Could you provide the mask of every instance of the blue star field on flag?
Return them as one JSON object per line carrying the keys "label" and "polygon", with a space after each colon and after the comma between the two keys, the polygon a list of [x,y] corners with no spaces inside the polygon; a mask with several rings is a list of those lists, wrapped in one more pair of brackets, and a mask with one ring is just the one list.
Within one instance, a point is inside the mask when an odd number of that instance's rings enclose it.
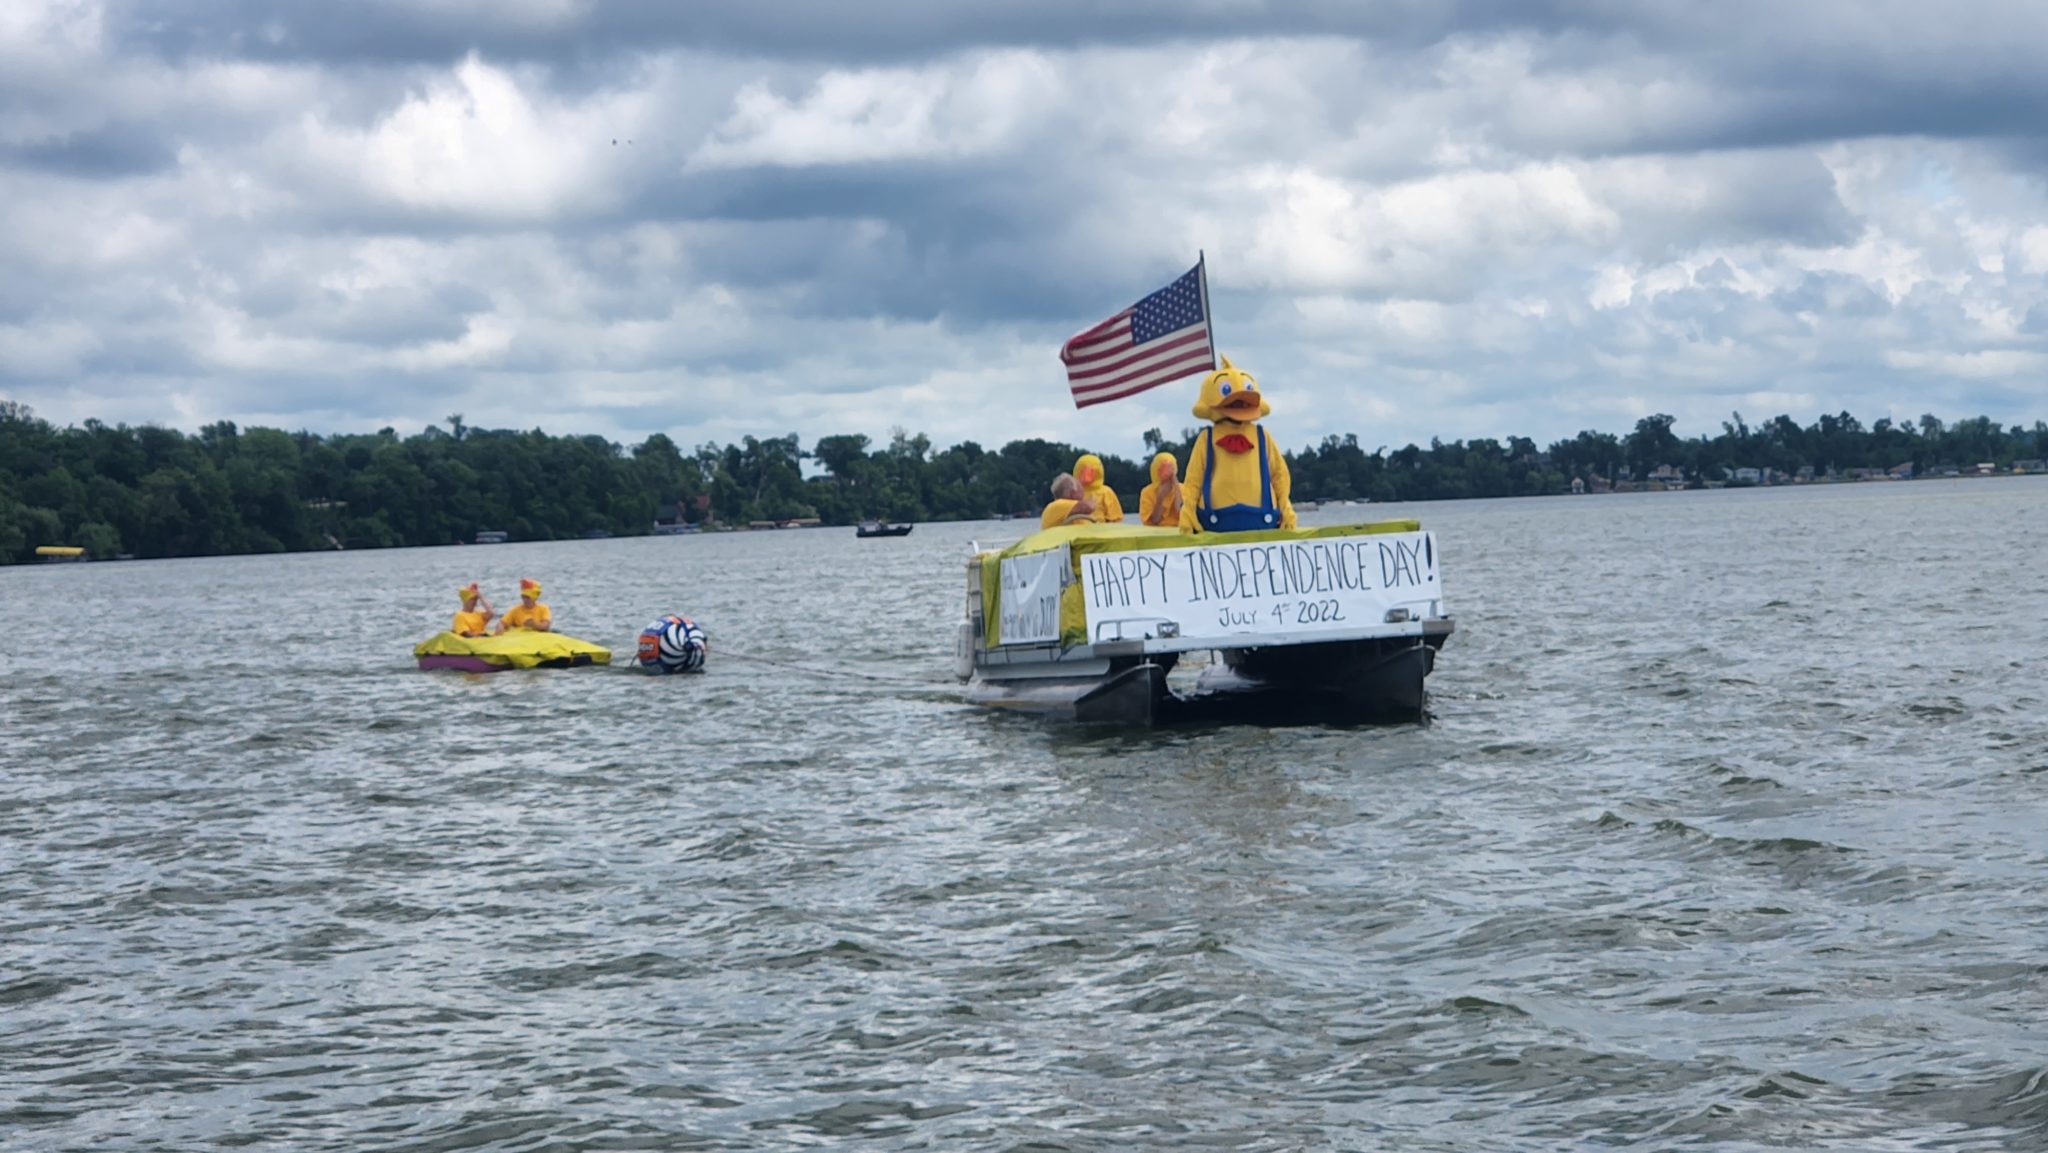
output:
{"label": "blue star field on flag", "polygon": [[1142,344],[1163,335],[1183,329],[1203,319],[1201,286],[1199,280],[1201,270],[1199,266],[1171,284],[1147,296],[1135,305],[1132,318],[1132,336],[1134,344]]}

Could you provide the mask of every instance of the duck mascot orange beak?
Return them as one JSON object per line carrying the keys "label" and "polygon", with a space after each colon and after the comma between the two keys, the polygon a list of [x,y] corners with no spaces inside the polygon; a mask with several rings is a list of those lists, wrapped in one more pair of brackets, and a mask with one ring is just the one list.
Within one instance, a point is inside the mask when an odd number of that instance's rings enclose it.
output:
{"label": "duck mascot orange beak", "polygon": [[1205,376],[1193,414],[1212,423],[1191,446],[1182,488],[1189,498],[1183,504],[1180,525],[1183,532],[1233,532],[1296,528],[1296,517],[1289,498],[1291,483],[1285,459],[1277,443],[1257,424],[1271,410],[1255,378],[1237,367],[1226,356],[1218,369]]}

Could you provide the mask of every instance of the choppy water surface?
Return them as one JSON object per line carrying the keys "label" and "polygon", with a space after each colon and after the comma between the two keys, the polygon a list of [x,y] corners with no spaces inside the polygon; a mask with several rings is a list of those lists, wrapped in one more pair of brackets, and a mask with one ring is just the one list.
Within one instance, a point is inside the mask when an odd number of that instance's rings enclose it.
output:
{"label": "choppy water surface", "polygon": [[[0,675],[0,1144],[10,1149],[775,1149],[779,1148],[1551,1150],[1570,1146],[2019,1149],[2048,1147],[2048,597],[2042,588],[2048,481],[2015,480],[1409,506],[1438,533],[1459,628],[1433,677],[1435,724],[1360,730],[1225,728],[1151,733],[1069,729],[962,707],[948,667],[966,541],[1009,526],[921,526],[906,540],[856,541],[849,530],[0,570],[7,625]],[[457,584],[480,577],[504,599],[521,574],[545,581],[561,628],[626,650],[645,619],[683,610],[714,632],[710,675],[656,680],[617,669],[472,676],[415,672],[407,647],[445,622]]]}

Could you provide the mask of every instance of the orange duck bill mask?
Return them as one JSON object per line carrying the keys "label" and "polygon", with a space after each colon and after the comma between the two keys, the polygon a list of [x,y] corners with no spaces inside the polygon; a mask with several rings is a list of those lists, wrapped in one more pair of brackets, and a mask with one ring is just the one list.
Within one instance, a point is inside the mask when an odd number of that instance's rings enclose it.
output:
{"label": "orange duck bill mask", "polygon": [[1198,401],[1191,411],[1197,418],[1210,421],[1216,425],[1215,445],[1219,450],[1240,454],[1252,451],[1256,444],[1248,432],[1253,423],[1270,413],[1270,406],[1261,395],[1255,377],[1235,367],[1226,356],[1219,368],[1204,379]]}

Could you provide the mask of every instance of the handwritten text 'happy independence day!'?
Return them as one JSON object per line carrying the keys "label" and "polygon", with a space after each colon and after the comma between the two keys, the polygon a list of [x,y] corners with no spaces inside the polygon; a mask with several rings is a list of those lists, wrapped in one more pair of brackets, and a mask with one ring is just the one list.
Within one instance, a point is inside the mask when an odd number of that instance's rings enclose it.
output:
{"label": "handwritten text 'happy independence day!'", "polygon": [[[1173,550],[1166,555],[1141,551],[1091,555],[1084,557],[1092,604],[1103,606],[1139,606],[1399,588],[1424,585],[1434,579],[1433,547],[1426,534],[1380,542],[1318,541],[1251,544],[1225,549],[1212,548]],[[1181,589],[1170,590],[1169,565],[1182,570]]]}

